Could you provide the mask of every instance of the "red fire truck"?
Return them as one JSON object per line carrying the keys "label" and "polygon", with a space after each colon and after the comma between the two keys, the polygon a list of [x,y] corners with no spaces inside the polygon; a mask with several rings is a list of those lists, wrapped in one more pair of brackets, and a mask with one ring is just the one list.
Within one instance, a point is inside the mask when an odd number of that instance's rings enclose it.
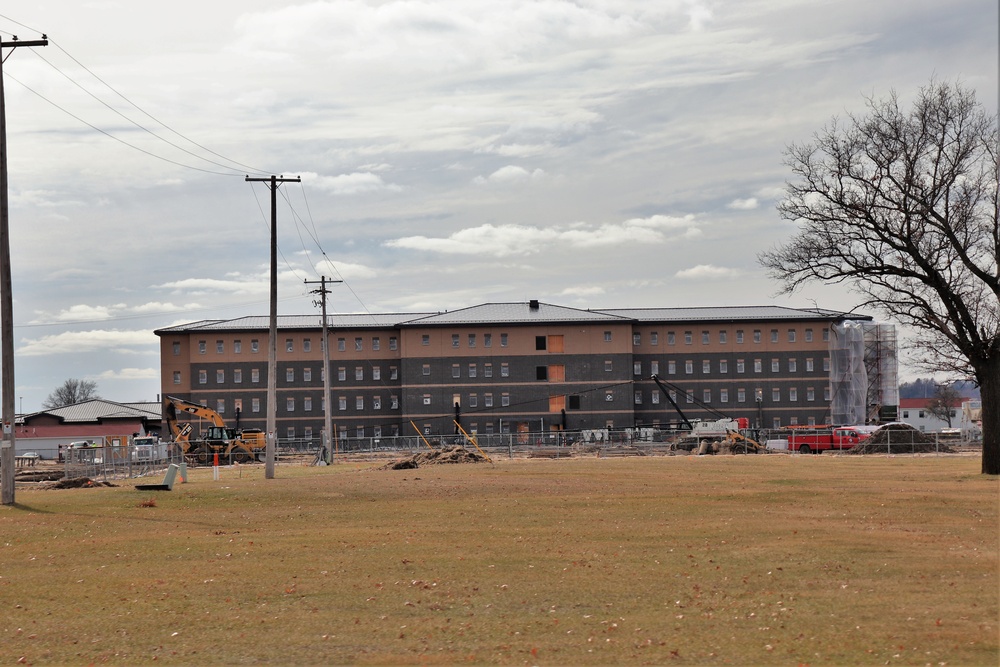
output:
{"label": "red fire truck", "polygon": [[797,451],[805,454],[827,450],[846,450],[870,437],[876,427],[868,426],[845,426],[821,429],[793,429],[788,436],[788,451]]}

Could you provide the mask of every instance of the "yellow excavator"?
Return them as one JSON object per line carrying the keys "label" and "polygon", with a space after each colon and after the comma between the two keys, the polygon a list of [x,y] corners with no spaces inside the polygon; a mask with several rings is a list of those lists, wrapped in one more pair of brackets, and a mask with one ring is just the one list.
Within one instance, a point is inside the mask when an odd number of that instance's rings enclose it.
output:
{"label": "yellow excavator", "polygon": [[[259,429],[247,429],[239,430],[227,427],[221,415],[211,408],[176,397],[166,396],[164,403],[164,413],[168,426],[176,444],[181,448],[186,457],[191,458],[198,463],[207,465],[213,462],[215,455],[219,455],[220,461],[244,463],[254,460],[263,460],[266,446],[265,434]],[[198,440],[191,440],[192,427],[190,423],[178,424],[177,415],[178,410],[188,413],[208,421],[210,424]]]}

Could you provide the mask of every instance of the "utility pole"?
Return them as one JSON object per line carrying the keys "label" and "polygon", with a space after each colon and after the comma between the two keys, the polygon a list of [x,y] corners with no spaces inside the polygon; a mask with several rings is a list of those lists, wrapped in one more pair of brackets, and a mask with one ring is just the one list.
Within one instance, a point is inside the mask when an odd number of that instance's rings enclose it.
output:
{"label": "utility pole", "polygon": [[300,177],[288,178],[272,176],[265,178],[244,177],[247,182],[262,182],[267,183],[271,194],[270,262],[270,304],[267,399],[266,426],[265,479],[273,479],[275,475],[275,463],[277,428],[276,406],[277,402],[276,390],[277,364],[277,238],[276,228],[277,208],[276,198],[278,185],[285,182],[300,182]]}
{"label": "utility pole", "polygon": [[[327,463],[331,463],[333,459],[330,379],[330,357],[326,300],[326,295],[330,292],[325,288],[328,280],[325,276],[321,276],[321,281],[304,281],[306,285],[319,283],[321,287],[311,293],[320,295],[322,311],[323,369],[324,387],[324,430],[323,445],[325,449],[324,454],[324,459]],[[330,280],[329,282],[343,282]]]}
{"label": "utility pole", "polygon": [[3,48],[48,46],[47,36],[43,35],[41,40],[19,41],[15,35],[10,42],[0,41],[0,340],[0,405],[3,432],[0,447],[0,503],[12,506],[15,502],[15,436],[14,432],[15,406],[12,288],[10,259],[6,120],[2,65],[6,59],[3,54]]}

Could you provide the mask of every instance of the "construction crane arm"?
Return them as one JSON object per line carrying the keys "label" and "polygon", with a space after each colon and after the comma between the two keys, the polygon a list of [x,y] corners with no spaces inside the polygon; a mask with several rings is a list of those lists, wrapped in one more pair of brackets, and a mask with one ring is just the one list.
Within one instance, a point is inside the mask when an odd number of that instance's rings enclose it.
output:
{"label": "construction crane arm", "polygon": [[213,426],[224,427],[225,423],[223,419],[219,413],[205,406],[188,401],[177,397],[167,396],[166,401],[167,405],[166,409],[169,422],[173,416],[174,420],[178,409],[206,420],[210,422]]}

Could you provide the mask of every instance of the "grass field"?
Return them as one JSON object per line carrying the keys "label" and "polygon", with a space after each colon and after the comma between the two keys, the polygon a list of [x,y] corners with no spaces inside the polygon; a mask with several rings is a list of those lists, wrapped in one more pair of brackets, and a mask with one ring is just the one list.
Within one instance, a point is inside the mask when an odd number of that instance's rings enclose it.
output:
{"label": "grass field", "polygon": [[216,482],[210,469],[195,471],[171,492],[137,492],[130,483],[117,488],[17,491],[17,505],[0,507],[0,664],[446,664],[997,665],[1000,658],[1000,575],[998,571],[999,481],[979,474],[979,458],[772,456],[527,460],[389,471],[349,462],[323,468],[279,466],[276,479],[264,480],[262,466],[224,469]]}

